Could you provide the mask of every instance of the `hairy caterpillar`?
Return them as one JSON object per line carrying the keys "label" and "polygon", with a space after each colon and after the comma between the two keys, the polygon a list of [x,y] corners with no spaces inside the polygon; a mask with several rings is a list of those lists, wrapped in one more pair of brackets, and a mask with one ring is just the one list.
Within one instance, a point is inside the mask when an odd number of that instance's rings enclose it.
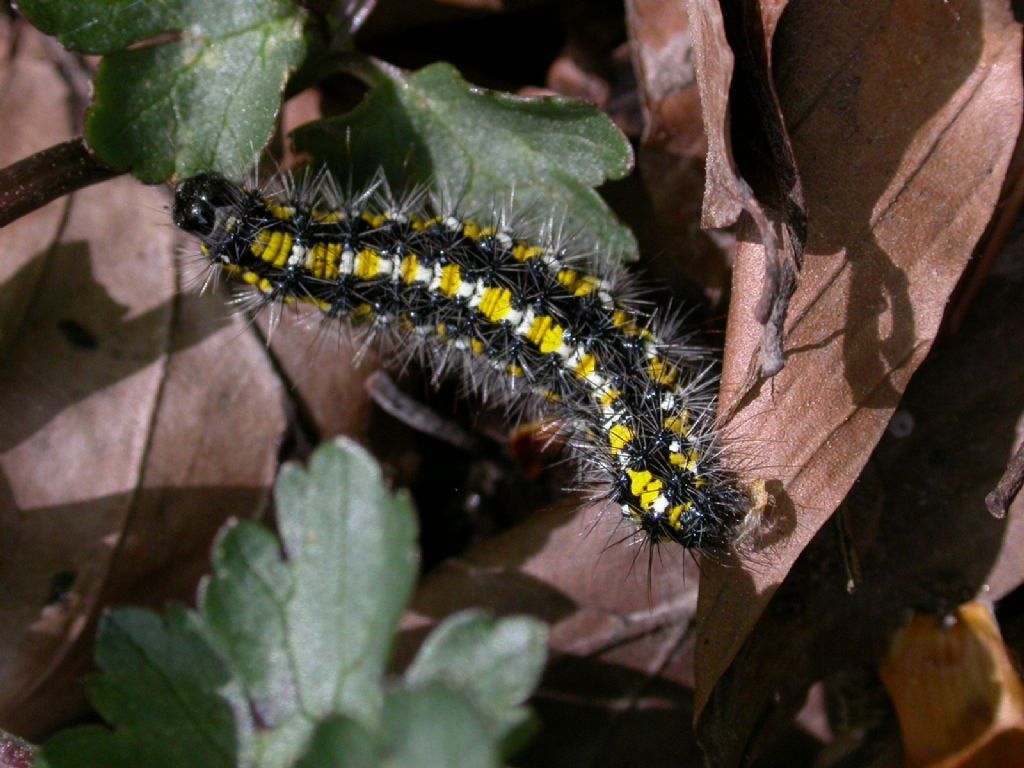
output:
{"label": "hairy caterpillar", "polygon": [[176,225],[199,238],[201,252],[213,270],[224,271],[249,285],[259,303],[311,304],[329,320],[344,319],[372,330],[391,353],[419,354],[436,374],[451,369],[461,373],[468,385],[519,410],[558,418],[571,432],[584,480],[614,499],[644,544],[672,541],[696,550],[720,550],[729,544],[744,507],[744,498],[723,466],[713,427],[715,381],[702,354],[674,337],[673,329],[629,299],[621,272],[570,252],[550,238],[527,239],[498,215],[494,224],[478,222],[444,210],[439,215],[415,202],[397,205],[381,181],[359,195],[342,197],[325,173],[310,184],[274,192],[238,185],[210,172],[178,183],[172,214]]}

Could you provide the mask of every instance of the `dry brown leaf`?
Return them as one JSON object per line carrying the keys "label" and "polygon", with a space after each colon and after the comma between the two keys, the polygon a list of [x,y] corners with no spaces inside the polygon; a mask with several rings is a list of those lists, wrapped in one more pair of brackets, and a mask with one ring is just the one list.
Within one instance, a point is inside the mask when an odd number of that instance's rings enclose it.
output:
{"label": "dry brown leaf", "polygon": [[854,594],[848,594],[837,524],[825,526],[803,552],[724,675],[718,680],[702,724],[702,738],[725,764],[755,743],[765,742],[785,728],[812,683],[876,664],[909,608],[940,611],[980,594],[986,599],[1000,600],[1024,581],[1024,499],[1018,499],[1005,520],[991,517],[984,508],[984,496],[1023,437],[1016,428],[1024,407],[1024,359],[1003,344],[1005,339],[1024,337],[1024,315],[1019,310],[1019,297],[1024,288],[1020,242],[997,268],[956,337],[937,347],[916,373],[883,440],[843,506],[843,526],[851,541],[861,577]]}
{"label": "dry brown leaf", "polygon": [[697,709],[702,736],[721,765],[739,764],[754,735],[750,711],[739,717],[733,708],[744,695],[740,681],[730,677],[730,703],[702,711],[737,655],[798,555],[846,495],[882,433],[910,377],[930,349],[947,299],[993,209],[1021,121],[1020,31],[1002,4],[962,2],[924,5],[907,1],[843,6],[795,2],[781,18],[774,41],[777,86],[807,197],[809,212],[807,262],[787,323],[788,366],[775,380],[745,393],[743,385],[761,334],[751,312],[763,285],[764,248],[747,241],[739,247],[723,385],[725,409],[735,409],[729,430],[739,450],[749,454],[749,474],[767,477],[777,503],[774,522],[782,537],[747,557],[743,569],[708,563],[701,598],[701,626],[697,662]]}
{"label": "dry brown leaf", "polygon": [[[198,576],[206,570],[209,541],[224,518],[258,514],[266,504],[286,426],[283,393],[265,351],[239,318],[229,318],[219,297],[180,296],[175,254],[180,244],[165,215],[166,193],[124,177],[76,194],[0,231],[6,275],[0,286],[1,325],[7,338],[0,375],[0,611],[0,724],[24,736],[37,736],[85,711],[79,678],[91,654],[92,631],[99,611],[111,602],[159,605],[168,597],[191,597]],[[26,140],[6,150],[23,157],[64,136],[51,136],[53,126],[69,126],[54,64],[43,59],[7,61],[11,96],[31,90],[30,109],[8,107],[8,130]],[[34,33],[26,28],[19,51],[36,50]],[[56,90],[54,100],[36,97]]]}
{"label": "dry brown leaf", "polygon": [[[752,361],[749,376],[759,370],[766,376],[773,376],[784,366],[783,325],[802,264],[806,233],[806,212],[803,188],[774,83],[773,38],[778,17],[786,6],[786,2],[756,3],[752,0],[720,6],[711,0],[690,0],[687,6],[693,39],[693,49],[708,147],[702,221],[705,228],[734,225],[744,211],[757,229],[759,242],[764,245],[764,269],[759,300],[750,308],[763,328],[758,361]],[[781,244],[776,227],[786,234]]]}

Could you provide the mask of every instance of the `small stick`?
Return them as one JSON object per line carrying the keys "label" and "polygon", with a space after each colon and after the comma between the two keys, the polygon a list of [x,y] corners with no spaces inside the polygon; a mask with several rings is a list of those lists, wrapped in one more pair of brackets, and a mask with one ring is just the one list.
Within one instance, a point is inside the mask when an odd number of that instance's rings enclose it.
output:
{"label": "small stick", "polygon": [[985,500],[988,511],[996,518],[1002,518],[1006,516],[1007,509],[1024,485],[1024,445],[1022,445],[1010,460],[1004,473],[993,491],[988,494]]}
{"label": "small stick", "polygon": [[82,138],[76,138],[41,151],[0,170],[0,228],[56,199],[72,192],[117,176],[118,172],[99,161],[90,151]]}

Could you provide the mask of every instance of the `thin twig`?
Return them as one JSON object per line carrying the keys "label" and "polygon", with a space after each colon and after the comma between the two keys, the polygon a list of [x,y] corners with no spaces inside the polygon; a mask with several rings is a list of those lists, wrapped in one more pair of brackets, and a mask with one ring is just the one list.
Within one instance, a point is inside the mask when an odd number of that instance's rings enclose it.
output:
{"label": "thin twig", "polygon": [[0,170],[0,228],[64,195],[111,178],[119,173],[99,161],[87,148],[81,137],[51,147]]}
{"label": "thin twig", "polygon": [[985,500],[988,511],[996,518],[1004,518],[1008,508],[1024,485],[1024,445],[1022,445],[1010,460],[1004,473],[994,490],[987,495]]}

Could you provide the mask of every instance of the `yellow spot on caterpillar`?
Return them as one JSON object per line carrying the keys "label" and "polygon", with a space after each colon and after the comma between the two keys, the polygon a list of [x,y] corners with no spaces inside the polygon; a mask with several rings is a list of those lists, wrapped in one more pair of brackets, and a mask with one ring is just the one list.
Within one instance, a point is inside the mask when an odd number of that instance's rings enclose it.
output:
{"label": "yellow spot on caterpillar", "polygon": [[540,316],[535,318],[526,336],[529,341],[538,347],[543,354],[553,353],[562,346],[564,330],[561,326],[556,325],[550,316]]}
{"label": "yellow spot on caterpillar", "polygon": [[576,284],[578,279],[578,275],[576,271],[567,269],[557,272],[557,278],[558,282],[571,292]]}
{"label": "yellow spot on caterpillar", "polygon": [[250,285],[255,285],[259,282],[260,278],[258,274],[251,271],[247,271],[242,274],[242,278],[244,282]]}
{"label": "yellow spot on caterpillar", "polygon": [[236,275],[241,273],[241,266],[234,264],[226,264],[221,267],[230,274]]}
{"label": "yellow spot on caterpillar", "polygon": [[341,251],[341,243],[319,243],[307,252],[306,268],[314,277],[328,279],[336,279],[339,274],[338,267]]}
{"label": "yellow spot on caterpillar", "polygon": [[600,405],[604,406],[608,406],[614,403],[621,395],[621,391],[612,389],[613,390],[608,390],[602,394],[599,400]]}
{"label": "yellow spot on caterpillar", "polygon": [[543,248],[536,246],[532,246],[523,242],[517,242],[512,250],[513,256],[518,262],[524,262],[530,259],[535,258],[543,254]]}
{"label": "yellow spot on caterpillar", "polygon": [[589,275],[585,275],[575,284],[574,296],[580,297],[588,295],[597,289],[600,281],[596,278]]}
{"label": "yellow spot on caterpillar", "polygon": [[272,232],[268,230],[262,230],[257,235],[250,249],[255,256],[262,257],[270,241]]}
{"label": "yellow spot on caterpillar", "polygon": [[690,433],[690,415],[688,410],[684,410],[681,414],[670,416],[664,419],[663,424],[664,428],[685,437]]}
{"label": "yellow spot on caterpillar", "polygon": [[554,321],[550,316],[542,316],[534,317],[533,323],[525,335],[528,341],[535,345],[539,346]]}
{"label": "yellow spot on caterpillar", "polygon": [[286,232],[275,230],[266,229],[259,232],[250,249],[254,255],[260,258],[265,262],[277,267],[282,267],[286,264],[290,254],[293,240],[291,235]]}
{"label": "yellow spot on caterpillar", "polygon": [[617,455],[623,448],[627,446],[634,436],[632,430],[624,424],[619,423],[611,427],[608,431],[608,439],[612,454]]}
{"label": "yellow spot on caterpillar", "polygon": [[648,373],[652,381],[660,385],[670,386],[675,382],[678,376],[678,371],[672,366],[664,361],[660,358],[655,357],[650,361]]}
{"label": "yellow spot on caterpillar", "polygon": [[446,337],[446,325],[443,323],[436,325],[436,332],[439,337],[444,338]]}
{"label": "yellow spot on caterpillar", "polygon": [[205,243],[201,243],[199,247],[200,253],[204,256],[210,256],[210,251],[208,247]]}
{"label": "yellow spot on caterpillar", "polygon": [[492,227],[481,228],[477,223],[468,220],[464,225],[463,232],[464,236],[475,241],[478,241],[491,236],[495,233],[496,229]]}
{"label": "yellow spot on caterpillar", "polygon": [[260,280],[259,279],[258,288],[261,292],[269,294],[273,291],[273,287],[271,283],[268,278],[264,278]]}
{"label": "yellow spot on caterpillar", "polygon": [[470,342],[470,348],[473,353],[478,354],[482,354],[486,348],[484,342],[479,339],[472,339]]}
{"label": "yellow spot on caterpillar", "polygon": [[380,259],[377,253],[367,249],[360,251],[356,258],[354,273],[356,277],[367,280],[376,277],[379,272]]}
{"label": "yellow spot on caterpillar", "polygon": [[401,278],[407,285],[411,284],[415,281],[418,269],[418,258],[416,254],[409,254],[401,260]]}
{"label": "yellow spot on caterpillar", "polygon": [[626,335],[637,336],[649,340],[653,339],[655,335],[648,329],[638,327],[633,320],[631,314],[623,310],[617,310],[612,313],[612,321],[615,326],[621,329]]}
{"label": "yellow spot on caterpillar", "polygon": [[373,312],[372,307],[368,304],[365,303],[358,306],[352,311],[351,315],[352,321],[358,321],[372,316]]}
{"label": "yellow spot on caterpillar", "polygon": [[631,482],[631,494],[640,500],[640,506],[645,510],[651,510],[663,487],[663,483],[660,479],[653,477],[652,473],[646,470],[637,470],[627,469],[626,472]]}
{"label": "yellow spot on caterpillar", "polygon": [[422,231],[436,225],[441,221],[441,217],[435,217],[425,220],[415,217],[411,221],[412,228],[416,231]]}
{"label": "yellow spot on caterpillar", "polygon": [[483,297],[479,306],[479,310],[490,322],[497,322],[505,319],[511,310],[511,299],[512,295],[510,290],[496,287],[489,287],[484,290]]}
{"label": "yellow spot on caterpillar", "polygon": [[385,223],[386,219],[383,215],[373,214],[369,212],[365,212],[360,217],[374,228],[379,228]]}
{"label": "yellow spot on caterpillar", "polygon": [[548,391],[546,391],[543,393],[546,400],[553,403],[557,403],[561,402],[560,396],[555,393]]}
{"label": "yellow spot on caterpillar", "polygon": [[326,224],[335,223],[341,220],[342,216],[340,212],[315,209],[311,212],[315,221]]}
{"label": "yellow spot on caterpillar", "polygon": [[595,356],[590,354],[585,354],[575,368],[575,375],[581,379],[585,379],[595,372],[597,365],[597,361]]}
{"label": "yellow spot on caterpillar", "polygon": [[700,453],[694,449],[690,449],[684,453],[671,453],[669,457],[671,464],[685,469],[690,472],[694,471],[701,457]]}
{"label": "yellow spot on caterpillar", "polygon": [[330,280],[339,278],[339,264],[342,252],[342,245],[339,243],[332,243],[327,246],[326,262],[324,269],[324,278]]}
{"label": "yellow spot on caterpillar", "polygon": [[440,284],[440,289],[446,296],[453,297],[457,292],[462,282],[459,264],[450,264],[443,267]]}
{"label": "yellow spot on caterpillar", "polygon": [[521,366],[514,364],[509,364],[506,369],[509,374],[514,377],[519,377],[524,374],[524,370]]}
{"label": "yellow spot on caterpillar", "polygon": [[548,354],[556,351],[562,346],[564,330],[561,326],[553,325],[548,331],[544,333],[543,338],[539,346],[541,353]]}
{"label": "yellow spot on caterpillar", "polygon": [[668,521],[671,527],[677,530],[681,530],[681,522],[680,522],[682,514],[689,511],[693,508],[693,502],[688,501],[681,505],[676,506],[671,509],[668,517]]}
{"label": "yellow spot on caterpillar", "polygon": [[279,220],[290,220],[293,216],[295,212],[295,209],[289,206],[282,206],[272,201],[267,201],[267,206],[270,213],[273,217]]}

